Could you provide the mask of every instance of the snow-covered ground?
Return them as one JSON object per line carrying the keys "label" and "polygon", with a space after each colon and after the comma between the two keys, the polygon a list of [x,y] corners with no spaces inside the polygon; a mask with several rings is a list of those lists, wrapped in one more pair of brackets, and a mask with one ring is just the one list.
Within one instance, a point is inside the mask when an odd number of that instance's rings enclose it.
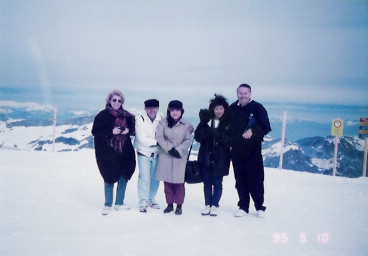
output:
{"label": "snow-covered ground", "polygon": [[0,150],[0,255],[8,256],[95,255],[267,255],[368,255],[368,178],[352,179],[266,168],[265,191],[266,219],[258,219],[255,210],[251,205],[249,216],[238,218],[232,217],[237,208],[237,198],[232,170],[230,176],[224,178],[224,189],[218,217],[200,216],[204,203],[202,184],[186,185],[186,195],[182,216],[162,213],[165,202],[162,183],[156,200],[162,205],[160,210],[149,209],[149,213],[139,213],[138,208],[137,181],[138,171],[133,176],[127,187],[125,203],[133,207],[127,211],[113,211],[107,216],[100,215],[104,200],[103,189],[103,182],[96,165],[93,150],[85,149],[77,152],[52,153],[47,152]]}
{"label": "snow-covered ground", "polygon": [[[36,144],[40,141],[48,141],[51,143],[46,143],[42,145],[43,150],[51,152],[53,147],[52,143],[53,139],[53,126],[32,126],[28,127],[22,126],[17,126],[10,128],[6,127],[7,124],[12,122],[10,121],[6,122],[0,122],[0,133],[1,137],[0,141],[0,145],[7,148],[13,148],[33,150],[40,145]],[[79,143],[81,144],[69,145],[62,143],[55,143],[55,152],[62,150],[74,150],[86,143],[87,143],[86,139],[91,135],[92,123],[84,125],[60,125],[56,127],[55,132],[55,138],[61,137],[70,138],[83,142]]]}

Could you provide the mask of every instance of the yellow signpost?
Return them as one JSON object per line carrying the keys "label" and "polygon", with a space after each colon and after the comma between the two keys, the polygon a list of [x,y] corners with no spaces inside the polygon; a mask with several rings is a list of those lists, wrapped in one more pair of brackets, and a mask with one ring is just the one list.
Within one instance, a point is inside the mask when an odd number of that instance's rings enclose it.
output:
{"label": "yellow signpost", "polygon": [[344,123],[343,120],[339,119],[334,119],[332,120],[331,131],[331,135],[334,136],[342,136],[343,134]]}
{"label": "yellow signpost", "polygon": [[335,136],[334,143],[335,144],[334,151],[333,170],[332,176],[336,176],[337,159],[338,145],[339,141],[338,137],[343,135],[343,120],[339,119],[334,119],[332,120],[331,131],[331,135],[334,136]]}

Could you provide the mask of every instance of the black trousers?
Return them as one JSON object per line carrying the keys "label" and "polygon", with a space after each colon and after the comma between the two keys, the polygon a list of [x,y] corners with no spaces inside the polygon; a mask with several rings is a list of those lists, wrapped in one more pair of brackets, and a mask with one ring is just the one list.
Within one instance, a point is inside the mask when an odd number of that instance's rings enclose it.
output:
{"label": "black trousers", "polygon": [[235,186],[237,190],[239,198],[238,204],[239,208],[249,213],[250,196],[251,196],[255,206],[256,210],[264,210],[267,208],[263,206],[264,200],[264,173],[263,160],[261,152],[261,143],[253,143],[248,145],[236,146],[232,148],[232,160],[236,182]]}

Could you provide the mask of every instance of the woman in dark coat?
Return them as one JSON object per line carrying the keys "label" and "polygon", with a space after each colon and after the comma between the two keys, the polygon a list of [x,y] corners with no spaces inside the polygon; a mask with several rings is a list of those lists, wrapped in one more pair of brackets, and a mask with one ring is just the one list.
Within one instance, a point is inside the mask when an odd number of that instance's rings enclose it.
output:
{"label": "woman in dark coat", "polygon": [[102,212],[103,215],[107,215],[110,211],[113,201],[113,193],[114,183],[118,182],[117,187],[115,206],[116,210],[124,209],[126,210],[131,208],[124,204],[125,191],[127,183],[133,174],[136,166],[135,154],[130,137],[135,134],[135,120],[134,115],[123,109],[124,97],[122,91],[114,90],[107,95],[106,102],[106,108],[95,117],[92,129],[92,133],[94,137],[96,159],[99,170],[104,181],[105,203]]}
{"label": "woman in dark coat", "polygon": [[230,121],[227,115],[227,109],[229,105],[223,96],[215,94],[214,98],[210,100],[209,110],[200,110],[200,122],[195,131],[195,138],[200,144],[198,159],[202,171],[204,187],[205,208],[202,212],[202,215],[206,215],[217,216],[219,203],[222,193],[222,186],[223,176],[229,175],[231,139],[230,134]]}

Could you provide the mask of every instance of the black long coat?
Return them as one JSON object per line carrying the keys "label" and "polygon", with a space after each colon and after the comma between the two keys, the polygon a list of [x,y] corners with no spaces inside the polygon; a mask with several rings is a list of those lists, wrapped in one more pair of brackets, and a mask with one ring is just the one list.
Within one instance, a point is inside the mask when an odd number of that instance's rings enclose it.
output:
{"label": "black long coat", "polygon": [[[271,131],[271,128],[267,112],[263,105],[253,100],[243,107],[238,104],[238,100],[229,106],[229,110],[231,121],[232,149],[232,153],[234,157],[234,154],[242,156],[245,150],[246,151],[254,145],[260,145],[263,140],[263,137]],[[253,133],[250,139],[244,139],[242,136],[245,131],[248,124],[250,120],[250,117],[254,118],[257,124],[251,128]]]}
{"label": "black long coat", "polygon": [[200,146],[198,156],[198,160],[202,170],[210,170],[213,177],[220,177],[225,176],[229,174],[230,158],[231,137],[230,134],[230,122],[225,119],[221,120],[217,128],[212,128],[208,125],[209,119],[205,119],[200,122],[195,131],[195,137],[196,141],[200,143]]}
{"label": "black long coat", "polygon": [[100,172],[105,182],[112,184],[119,180],[120,176],[124,176],[128,181],[134,173],[136,167],[135,152],[129,135],[134,135],[135,131],[135,120],[133,115],[124,110],[125,112],[127,128],[129,128],[129,134],[125,135],[127,137],[124,143],[122,153],[116,152],[111,145],[111,141],[114,136],[113,131],[116,117],[112,115],[109,111],[105,109],[98,114],[95,117],[92,129],[92,133],[94,137],[96,161]]}

